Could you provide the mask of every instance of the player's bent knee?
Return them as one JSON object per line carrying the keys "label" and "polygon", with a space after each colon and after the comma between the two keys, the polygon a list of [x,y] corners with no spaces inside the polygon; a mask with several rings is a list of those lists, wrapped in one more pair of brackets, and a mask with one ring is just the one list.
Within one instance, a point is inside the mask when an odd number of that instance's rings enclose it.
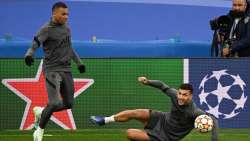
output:
{"label": "player's bent knee", "polygon": [[129,129],[126,131],[126,135],[129,140],[134,139],[135,135],[133,129]]}
{"label": "player's bent knee", "polygon": [[132,141],[132,140],[134,141],[138,140],[136,141],[143,141],[141,140],[146,141],[150,141],[150,139],[146,132],[138,129],[128,129],[126,132],[128,133],[126,134],[128,139]]}

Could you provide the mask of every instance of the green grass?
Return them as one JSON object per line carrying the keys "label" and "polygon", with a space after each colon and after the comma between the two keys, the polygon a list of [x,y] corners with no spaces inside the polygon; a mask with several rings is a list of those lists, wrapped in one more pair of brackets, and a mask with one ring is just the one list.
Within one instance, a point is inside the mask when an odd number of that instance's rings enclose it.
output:
{"label": "green grass", "polygon": [[[126,137],[125,136],[125,129],[85,129],[81,130],[72,131],[58,130],[46,130],[45,135],[43,141],[127,141]],[[248,129],[220,129],[219,137],[219,141],[250,141],[250,130]],[[0,141],[32,141],[32,135],[33,131],[29,131],[7,130],[1,130],[0,133]],[[210,134],[202,134],[198,133],[194,131],[181,141],[210,141]]]}

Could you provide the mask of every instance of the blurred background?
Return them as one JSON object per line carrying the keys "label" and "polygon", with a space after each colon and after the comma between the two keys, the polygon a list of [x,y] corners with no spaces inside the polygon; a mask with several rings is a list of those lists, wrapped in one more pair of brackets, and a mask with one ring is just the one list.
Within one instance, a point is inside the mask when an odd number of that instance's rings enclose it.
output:
{"label": "blurred background", "polygon": [[[101,39],[122,40],[126,41],[151,40],[165,40],[176,36],[180,36],[184,40],[210,41],[211,39],[212,33],[209,26],[209,20],[217,16],[228,13],[231,6],[231,0],[215,0],[211,1],[207,0],[156,0],[152,1],[148,0],[66,0],[65,2],[68,4],[70,13],[69,18],[69,25],[71,26],[73,39],[78,40],[89,40],[93,35]],[[32,39],[34,35],[43,24],[50,19],[51,13],[51,7],[55,1],[53,0],[8,0],[10,1],[0,0],[1,20],[0,35],[3,36],[7,34],[17,37],[21,37],[27,39]]]}

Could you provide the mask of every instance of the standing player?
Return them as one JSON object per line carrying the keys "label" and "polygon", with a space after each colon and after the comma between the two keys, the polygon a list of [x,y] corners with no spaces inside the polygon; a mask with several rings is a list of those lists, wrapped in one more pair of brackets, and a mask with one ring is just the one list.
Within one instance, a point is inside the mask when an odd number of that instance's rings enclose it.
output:
{"label": "standing player", "polygon": [[68,9],[66,4],[62,2],[58,2],[53,5],[52,10],[52,16],[51,20],[42,27],[34,38],[31,49],[29,48],[25,56],[25,63],[29,66],[33,65],[34,60],[32,56],[37,48],[41,45],[43,45],[43,50],[45,55],[44,60],[43,67],[43,71],[45,75],[46,80],[46,85],[48,96],[48,105],[44,108],[40,107],[36,107],[33,109],[35,116],[35,125],[39,125],[33,134],[34,141],[42,141],[44,129],[50,118],[53,113],[59,111],[72,108],[74,97],[74,84],[71,72],[71,62],[72,58],[77,65],[80,72],[81,73],[85,72],[85,66],[81,64],[80,59],[73,49],[71,42],[71,35],[70,30],[66,23],[68,19]]}
{"label": "standing player", "polygon": [[[139,121],[143,123],[145,127],[145,130],[133,129],[127,129],[127,138],[132,141],[178,141],[185,137],[194,127],[194,121],[196,117],[206,113],[196,107],[195,103],[192,100],[192,94],[193,90],[192,85],[188,84],[182,84],[178,90],[171,88],[162,82],[158,80],[149,80],[145,77],[139,77],[138,81],[145,85],[148,85],[160,89],[165,94],[171,98],[172,105],[171,112],[163,112],[146,109],[126,110],[116,114],[109,117],[95,116],[91,116],[91,120],[95,123],[99,125],[104,125],[111,122],[125,122],[134,119]],[[217,141],[217,120],[213,117],[214,125],[212,130],[212,134],[211,141]]]}

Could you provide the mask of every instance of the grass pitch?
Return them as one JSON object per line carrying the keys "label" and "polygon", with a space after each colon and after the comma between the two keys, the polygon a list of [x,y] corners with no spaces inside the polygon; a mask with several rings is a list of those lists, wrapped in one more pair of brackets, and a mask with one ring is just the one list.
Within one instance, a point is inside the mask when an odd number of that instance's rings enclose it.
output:
{"label": "grass pitch", "polygon": [[[125,133],[126,129],[80,129],[75,131],[69,130],[46,130],[44,136],[43,141],[128,141],[126,138]],[[250,141],[250,129],[220,129],[219,132],[219,141]],[[1,130],[0,133],[0,141],[31,141],[33,140],[32,135],[33,131],[29,131],[9,130]],[[192,133],[185,137],[182,141],[210,141],[210,133],[208,133],[202,134],[195,131],[192,132]]]}

